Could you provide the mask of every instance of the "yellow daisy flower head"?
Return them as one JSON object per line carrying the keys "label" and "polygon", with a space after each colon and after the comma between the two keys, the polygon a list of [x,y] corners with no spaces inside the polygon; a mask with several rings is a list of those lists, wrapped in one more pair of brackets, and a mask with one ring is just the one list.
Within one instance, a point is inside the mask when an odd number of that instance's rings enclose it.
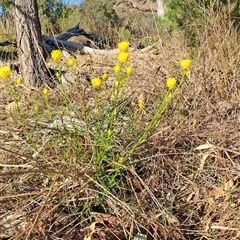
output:
{"label": "yellow daisy flower head", "polygon": [[56,77],[59,78],[60,78],[61,74],[58,70],[55,74]]}
{"label": "yellow daisy flower head", "polygon": [[69,57],[67,60],[67,62],[68,66],[73,67],[74,66],[76,61],[74,57]]}
{"label": "yellow daisy flower head", "polygon": [[49,89],[45,87],[43,90],[43,94],[46,95],[49,93]]}
{"label": "yellow daisy flower head", "polygon": [[130,43],[126,41],[123,41],[118,43],[118,47],[119,51],[123,52],[127,52],[129,48],[130,44]]}
{"label": "yellow daisy flower head", "polygon": [[191,65],[192,61],[189,59],[183,59],[180,61],[180,65],[183,70],[188,69]]}
{"label": "yellow daisy flower head", "polygon": [[22,78],[17,78],[16,81],[16,83],[18,86],[22,84]]}
{"label": "yellow daisy flower head", "polygon": [[126,69],[126,71],[127,75],[131,75],[131,74],[133,71],[133,67],[132,66],[128,66]]}
{"label": "yellow daisy flower head", "polygon": [[91,81],[91,85],[92,83],[93,88],[97,89],[101,87],[102,83],[101,79],[99,77],[97,78],[93,78]]}
{"label": "yellow daisy flower head", "polygon": [[39,106],[37,105],[34,106],[34,110],[36,113],[39,109]]}
{"label": "yellow daisy flower head", "polygon": [[120,165],[124,164],[125,160],[126,159],[122,156],[121,156],[118,161],[118,162]]}
{"label": "yellow daisy flower head", "polygon": [[0,67],[0,78],[5,79],[9,78],[11,74],[11,70],[10,66],[4,66]]}
{"label": "yellow daisy flower head", "polygon": [[119,73],[121,71],[121,67],[119,65],[115,65],[114,67],[114,71],[115,73]]}
{"label": "yellow daisy flower head", "polygon": [[190,74],[190,70],[188,69],[184,69],[183,71],[184,75],[188,77]]}
{"label": "yellow daisy flower head", "polygon": [[167,98],[172,99],[173,98],[173,94],[170,92],[167,96]]}
{"label": "yellow daisy flower head", "polygon": [[102,76],[102,78],[103,80],[107,80],[109,77],[108,73],[104,73]]}
{"label": "yellow daisy flower head", "polygon": [[138,98],[138,105],[140,109],[143,109],[145,105],[144,103],[144,99],[143,94],[140,94]]}
{"label": "yellow daisy flower head", "polygon": [[166,82],[166,86],[170,89],[174,89],[176,87],[177,81],[175,78],[171,77],[167,78]]}
{"label": "yellow daisy flower head", "polygon": [[118,60],[120,63],[124,63],[128,61],[129,59],[130,54],[127,52],[120,52],[118,55]]}
{"label": "yellow daisy flower head", "polygon": [[113,130],[109,129],[107,131],[107,135],[109,138],[112,134],[112,131]]}
{"label": "yellow daisy flower head", "polygon": [[140,100],[139,99],[138,105],[140,109],[143,109],[145,105],[144,106],[144,101]]}
{"label": "yellow daisy flower head", "polygon": [[62,56],[62,52],[58,49],[57,50],[53,50],[51,53],[51,57],[54,61],[58,61],[61,60]]}

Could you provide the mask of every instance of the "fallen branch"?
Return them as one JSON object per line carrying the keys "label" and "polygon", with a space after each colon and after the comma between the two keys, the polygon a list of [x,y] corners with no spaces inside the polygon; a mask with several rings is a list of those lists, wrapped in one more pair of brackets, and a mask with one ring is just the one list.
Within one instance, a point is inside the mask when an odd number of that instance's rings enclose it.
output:
{"label": "fallen branch", "polygon": [[[57,49],[62,49],[67,50],[72,52],[76,51],[80,51],[83,53],[93,55],[110,55],[118,53],[118,49],[108,50],[93,48],[89,47],[82,43],[78,43],[70,41],[67,40],[71,38],[71,37],[78,36],[84,36],[88,39],[94,42],[97,46],[100,42],[101,38],[92,33],[88,33],[84,31],[85,30],[79,28],[79,24],[78,24],[72,28],[68,29],[66,32],[62,33],[55,37],[45,36],[44,34],[42,38],[43,42],[44,55],[49,56],[52,50]],[[6,46],[11,45],[16,46],[16,43],[14,43],[6,41],[7,42],[0,43],[0,46]],[[141,52],[145,52],[149,51],[152,47],[153,46],[150,46],[143,49],[139,50]],[[130,51],[134,51],[134,48],[131,48]]]}

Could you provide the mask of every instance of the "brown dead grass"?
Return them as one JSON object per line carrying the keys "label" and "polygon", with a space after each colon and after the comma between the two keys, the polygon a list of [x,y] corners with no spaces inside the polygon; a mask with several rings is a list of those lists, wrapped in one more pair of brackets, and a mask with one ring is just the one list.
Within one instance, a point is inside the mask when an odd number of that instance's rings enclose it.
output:
{"label": "brown dead grass", "polygon": [[[164,90],[165,80],[168,76],[181,77],[178,68],[179,60],[185,57],[192,58],[191,78],[185,83],[180,93],[171,105],[156,130],[138,150],[127,167],[128,181],[121,184],[127,188],[120,193],[105,189],[91,176],[91,166],[84,164],[81,159],[64,159],[64,154],[59,154],[57,147],[50,148],[44,155],[44,159],[34,158],[30,144],[25,140],[24,133],[17,122],[13,121],[7,109],[11,99],[6,90],[5,83],[1,81],[0,114],[0,222],[0,239],[128,239],[140,232],[147,235],[149,239],[167,239],[172,240],[189,239],[208,239],[235,240],[240,239],[240,203],[239,199],[240,179],[239,173],[240,167],[240,103],[239,84],[240,74],[239,59],[240,53],[238,35],[233,29],[211,22],[212,28],[201,34],[199,47],[195,50],[187,47],[183,36],[178,33],[169,37],[163,35],[155,49],[145,53],[136,50],[131,53],[131,64],[135,67],[128,98],[131,103],[130,109],[136,105],[139,94],[144,94],[146,101],[144,125],[149,119],[149,114],[156,108],[155,102]],[[79,76],[77,84],[68,88],[68,93],[75,105],[81,100],[90,101],[92,96],[89,84],[81,77],[86,73],[93,77],[108,71],[110,75],[109,87],[113,76],[114,58],[107,56],[92,57],[87,55],[77,55]],[[35,104],[33,100],[39,91],[26,90],[21,100],[23,112],[30,115]],[[56,112],[62,109],[56,102],[62,99],[57,91],[51,95],[51,102],[56,104]],[[31,117],[27,128],[32,129]]]}

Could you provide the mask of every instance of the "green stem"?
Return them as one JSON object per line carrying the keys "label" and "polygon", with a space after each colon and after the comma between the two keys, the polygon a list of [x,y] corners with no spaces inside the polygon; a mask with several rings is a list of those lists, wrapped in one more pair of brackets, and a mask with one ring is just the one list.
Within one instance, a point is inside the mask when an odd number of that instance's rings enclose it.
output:
{"label": "green stem", "polygon": [[25,122],[20,110],[19,105],[19,101],[16,96],[14,92],[10,83],[10,81],[11,80],[7,79],[7,84],[9,92],[13,99],[15,104],[15,109],[18,115],[18,117],[21,123],[21,125],[25,133],[28,140],[32,139],[31,138],[29,132],[27,130]]}
{"label": "green stem", "polygon": [[[163,114],[167,108],[173,98],[175,97],[183,83],[187,74],[183,73],[181,81],[172,93],[170,92],[170,89],[165,95],[162,104],[161,104],[152,118],[150,122],[144,130],[142,134],[140,136],[137,141],[131,148],[129,151],[130,156],[144,141],[145,141],[149,134],[152,129],[156,127],[157,124],[163,115]],[[169,94],[171,93],[171,98],[170,96],[169,98]]]}
{"label": "green stem", "polygon": [[[116,111],[119,95],[123,82],[123,79],[124,77],[122,73],[122,67],[124,66],[121,66],[121,70],[117,75],[116,81],[114,83],[114,90],[113,88],[114,93],[113,98],[110,115],[108,126],[108,129],[113,129],[113,127],[115,120]],[[117,87],[116,85],[117,82]]]}

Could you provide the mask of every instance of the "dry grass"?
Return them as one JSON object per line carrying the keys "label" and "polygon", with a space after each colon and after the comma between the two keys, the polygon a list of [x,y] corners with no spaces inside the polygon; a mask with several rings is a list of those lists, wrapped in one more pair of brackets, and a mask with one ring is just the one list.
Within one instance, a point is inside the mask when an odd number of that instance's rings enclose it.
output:
{"label": "dry grass", "polygon": [[[240,90],[239,42],[237,34],[231,26],[224,27],[209,16],[204,32],[200,34],[200,42],[197,49],[188,48],[184,37],[178,33],[171,36],[160,35],[159,43],[154,50],[144,53],[135,50],[131,55],[131,64],[135,67],[131,82],[131,90],[127,97],[130,111],[136,107],[138,95],[143,94],[146,100],[145,112],[142,118],[142,125],[147,123],[155,109],[157,100],[164,90],[166,77],[173,75],[180,78],[180,73],[178,69],[179,60],[186,57],[194,59],[191,71],[191,77],[185,84],[163,117],[157,128],[137,150],[126,166],[126,177],[119,178],[120,189],[107,189],[94,177],[90,159],[77,157],[78,145],[69,133],[64,142],[51,141],[46,143],[40,156],[34,156],[33,145],[26,140],[25,133],[11,114],[11,99],[3,81],[0,82],[0,157],[0,239],[130,239],[139,232],[147,235],[149,239],[166,239],[173,240],[208,239],[235,240],[240,238],[239,163],[240,159]],[[82,77],[86,72],[93,77],[109,71],[110,76],[109,87],[114,76],[112,68],[115,63],[114,57],[101,56],[95,57],[77,55],[78,81],[65,89],[74,107],[83,104],[90,107],[93,96],[90,84]],[[26,126],[29,131],[35,130],[33,108],[36,102],[43,108],[41,114],[46,114],[41,97],[41,91],[22,88],[24,93],[20,101],[21,111],[29,117]],[[58,90],[52,90],[49,99],[55,113],[64,109],[62,97]],[[91,144],[88,139],[80,135],[81,141],[85,142],[85,148],[80,150],[87,152],[91,151]],[[35,147],[40,147],[44,138],[40,132]],[[63,151],[65,145],[73,146],[67,149],[77,154],[71,154]],[[50,126],[46,124],[39,128],[45,130]]]}

